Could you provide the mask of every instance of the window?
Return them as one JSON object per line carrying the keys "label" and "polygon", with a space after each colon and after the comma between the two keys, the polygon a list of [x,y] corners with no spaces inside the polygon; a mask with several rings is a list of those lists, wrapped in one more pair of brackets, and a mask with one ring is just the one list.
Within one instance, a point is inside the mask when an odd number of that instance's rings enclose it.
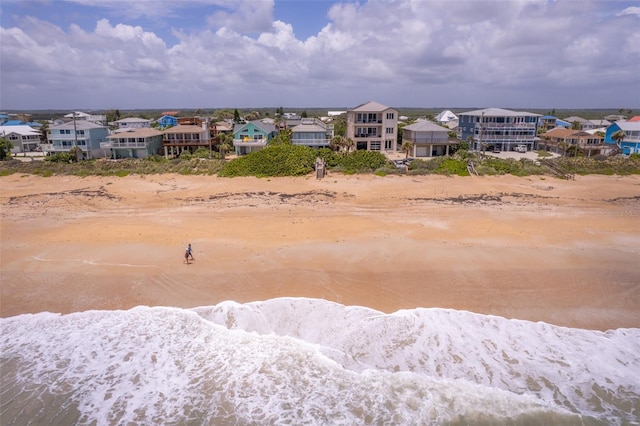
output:
{"label": "window", "polygon": [[389,127],[387,128],[386,129],[386,134],[393,134],[394,132],[394,128],[390,127]]}
{"label": "window", "polygon": [[80,130],[76,131],[76,134],[79,135],[84,135],[84,130]]}
{"label": "window", "polygon": [[395,114],[393,113],[387,113],[386,116],[387,119],[392,120],[395,118]]}
{"label": "window", "polygon": [[385,140],[385,150],[389,150],[393,148],[392,147],[393,141],[391,140]]}
{"label": "window", "polygon": [[372,141],[370,144],[370,149],[373,151],[380,151],[381,149],[381,142],[379,141]]}

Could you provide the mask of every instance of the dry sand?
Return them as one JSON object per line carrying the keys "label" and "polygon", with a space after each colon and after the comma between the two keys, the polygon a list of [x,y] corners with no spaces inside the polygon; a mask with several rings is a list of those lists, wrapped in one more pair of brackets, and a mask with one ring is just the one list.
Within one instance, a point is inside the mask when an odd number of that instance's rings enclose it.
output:
{"label": "dry sand", "polygon": [[[13,175],[1,178],[1,264],[0,313],[3,317],[45,311],[65,313],[95,309],[128,309],[137,305],[191,307],[216,304],[226,300],[246,302],[286,296],[322,298],[343,304],[366,306],[386,312],[419,307],[451,308],[568,326],[603,330],[624,327],[640,327],[640,177],[586,176],[569,182],[552,178],[483,177],[341,176],[266,179],[171,175],[114,177],[47,177]],[[185,244],[192,243],[196,260],[188,266],[182,262]]]}

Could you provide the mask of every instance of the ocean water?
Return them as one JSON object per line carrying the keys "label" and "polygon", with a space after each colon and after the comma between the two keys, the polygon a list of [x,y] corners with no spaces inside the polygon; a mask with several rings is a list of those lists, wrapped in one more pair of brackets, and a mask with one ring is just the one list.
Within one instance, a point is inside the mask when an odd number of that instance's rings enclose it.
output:
{"label": "ocean water", "polygon": [[388,314],[362,307],[345,306],[323,300],[299,298],[283,298],[244,304],[225,302],[215,306],[186,309],[162,307],[139,307],[125,311],[90,311],[65,315],[43,313],[0,319],[1,381],[0,425],[38,424],[141,425],[492,425],[600,425],[640,424],[640,329],[621,329],[604,332],[583,330],[444,309],[410,309]]}

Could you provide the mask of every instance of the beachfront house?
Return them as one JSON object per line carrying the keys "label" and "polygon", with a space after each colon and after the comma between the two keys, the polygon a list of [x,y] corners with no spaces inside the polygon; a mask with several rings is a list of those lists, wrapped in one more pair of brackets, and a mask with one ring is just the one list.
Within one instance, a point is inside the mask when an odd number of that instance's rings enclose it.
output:
{"label": "beachfront house", "polygon": [[539,139],[537,135],[538,120],[541,115],[533,113],[496,108],[489,108],[459,113],[459,130],[460,138],[470,142],[470,149],[478,151],[486,150],[505,151],[515,151],[517,146],[526,147],[527,151],[536,150]]}
{"label": "beachfront house", "polygon": [[291,128],[291,141],[293,145],[300,145],[317,148],[329,147],[331,139],[333,138],[333,125],[324,123],[323,121],[313,118],[301,118],[301,123]]}
{"label": "beachfront house", "polygon": [[162,131],[163,135],[163,140],[164,154],[166,158],[179,156],[186,151],[193,153],[198,149],[203,148],[211,151],[212,147],[212,140],[208,121],[203,121],[201,125],[183,125],[179,124],[168,128]]}
{"label": "beachfront house", "polygon": [[101,145],[104,150],[109,152],[109,157],[114,159],[127,158],[146,158],[153,155],[159,155],[163,154],[163,133],[158,130],[150,128],[136,128],[126,131],[122,131],[111,135],[106,138],[109,140]]}
{"label": "beachfront house", "polygon": [[558,127],[541,134],[540,148],[563,155],[569,152],[573,155],[581,153],[588,157],[600,154],[607,154],[611,150],[611,146],[604,143],[604,137],[595,133],[582,130],[577,130]]}
{"label": "beachfront house", "polygon": [[[640,121],[617,121],[606,129],[605,138],[605,143],[618,146],[624,155],[629,155],[635,153],[640,153]],[[624,132],[625,137],[619,144],[612,136],[619,131]]]}
{"label": "beachfront house", "polygon": [[37,151],[41,141],[40,136],[41,136],[41,132],[28,125],[24,124],[22,125],[4,125],[0,126],[0,137],[1,137],[11,142],[13,146],[11,152],[15,154]]}
{"label": "beachfront house", "polygon": [[65,152],[69,152],[72,148],[77,147],[81,150],[83,159],[102,158],[110,154],[101,147],[101,144],[106,142],[110,131],[107,127],[88,120],[74,120],[69,122],[57,125],[51,126],[47,135],[48,144],[41,144],[42,151],[49,154]]}
{"label": "beachfront house", "polygon": [[356,150],[382,151],[393,152],[400,150],[397,143],[398,111],[394,109],[376,102],[371,101],[347,110],[347,121],[346,138],[355,141]]}
{"label": "beachfront house", "polygon": [[233,144],[235,151],[237,155],[243,155],[262,150],[267,144],[277,133],[275,125],[264,123],[259,120],[254,120],[246,123],[236,124],[233,130],[234,137]]}
{"label": "beachfront house", "polygon": [[87,121],[95,123],[101,125],[106,125],[107,121],[106,119],[106,115],[102,114],[91,114],[79,111],[76,111],[65,115],[64,118],[68,121]]}
{"label": "beachfront house", "polygon": [[135,117],[129,117],[127,118],[121,119],[114,122],[118,129],[122,131],[122,130],[127,131],[133,129],[146,128],[150,128],[151,120]]}
{"label": "beachfront house", "polygon": [[178,118],[174,116],[168,115],[164,115],[157,120],[158,126],[160,129],[164,129],[175,126],[178,124]]}
{"label": "beachfront house", "polygon": [[539,118],[538,128],[547,131],[559,127],[567,128],[571,127],[571,123],[560,119],[554,116],[546,115]]}
{"label": "beachfront house", "polygon": [[607,120],[595,119],[591,119],[582,124],[582,130],[591,130],[610,126],[612,124],[611,122]]}
{"label": "beachfront house", "polygon": [[412,151],[409,155],[413,157],[432,157],[449,155],[453,148],[459,144],[459,140],[449,140],[449,128],[443,127],[427,120],[419,120],[412,124],[402,128],[402,137],[403,143],[408,142],[412,144]]}

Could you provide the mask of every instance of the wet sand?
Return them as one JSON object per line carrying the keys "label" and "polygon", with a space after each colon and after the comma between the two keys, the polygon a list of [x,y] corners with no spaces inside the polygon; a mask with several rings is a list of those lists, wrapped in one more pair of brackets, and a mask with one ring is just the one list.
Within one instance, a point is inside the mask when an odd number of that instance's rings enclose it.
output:
{"label": "wet sand", "polygon": [[[169,175],[113,177],[47,177],[16,175],[1,177],[0,316],[46,311],[65,313],[95,309],[128,309],[137,305],[191,307],[215,304],[227,300],[246,302],[286,296],[322,298],[343,304],[366,306],[386,312],[419,307],[450,308],[580,328],[605,329],[640,326],[640,177],[588,176],[569,181],[546,177],[339,176],[267,179]],[[187,242],[193,245],[195,261],[185,265],[183,255]]]}

